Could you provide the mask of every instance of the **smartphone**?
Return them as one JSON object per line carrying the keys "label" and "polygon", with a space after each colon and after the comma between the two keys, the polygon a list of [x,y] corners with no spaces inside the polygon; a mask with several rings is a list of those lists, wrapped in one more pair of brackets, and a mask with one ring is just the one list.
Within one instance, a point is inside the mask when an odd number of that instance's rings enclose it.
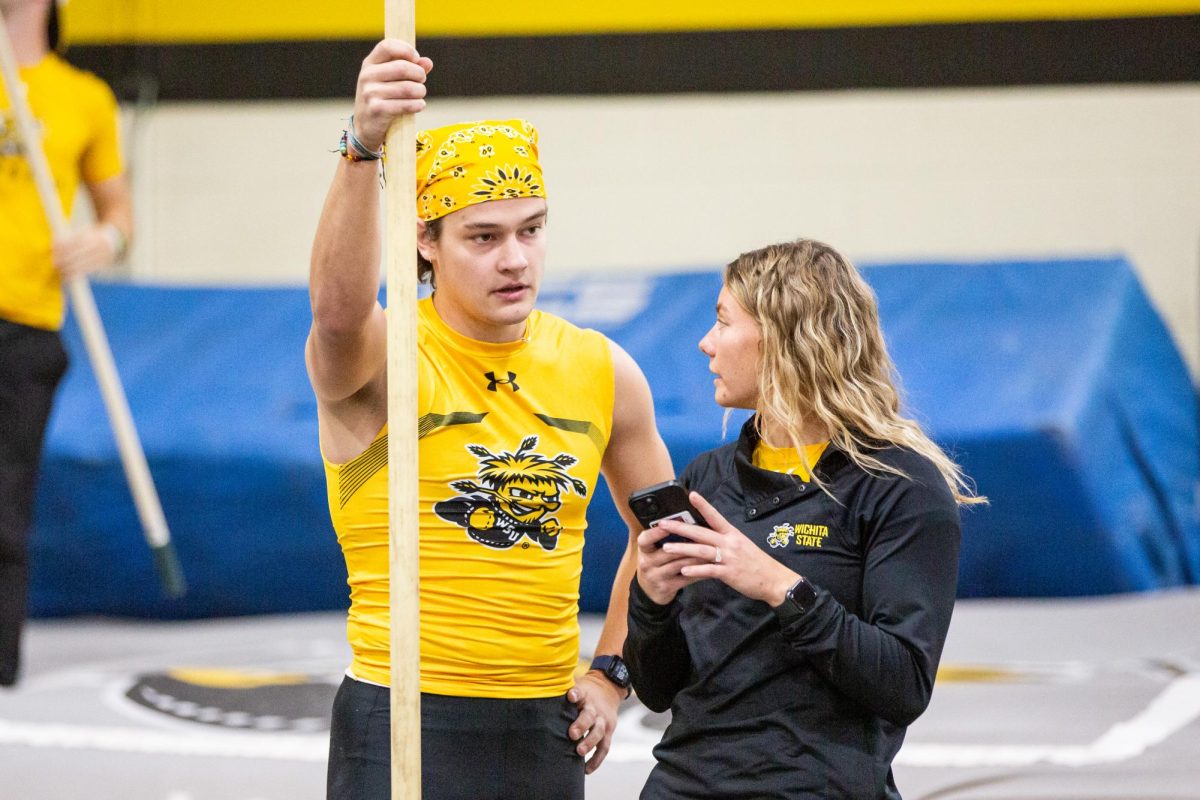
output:
{"label": "smartphone", "polygon": [[[687,490],[675,479],[634,491],[630,496],[628,502],[631,509],[645,529],[656,527],[661,520],[676,519],[692,524],[705,525],[704,519],[690,503]],[[658,542],[657,546],[670,542],[691,542],[688,538],[675,534],[670,534]]]}

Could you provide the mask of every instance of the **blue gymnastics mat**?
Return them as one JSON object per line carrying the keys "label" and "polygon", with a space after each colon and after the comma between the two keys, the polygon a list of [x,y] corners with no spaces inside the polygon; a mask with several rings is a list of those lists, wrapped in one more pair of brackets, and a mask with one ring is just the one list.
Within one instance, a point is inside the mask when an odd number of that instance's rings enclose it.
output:
{"label": "blue gymnastics mat", "polygon": [[[884,329],[903,380],[909,410],[965,467],[992,504],[965,512],[960,596],[1071,596],[1148,590],[1200,581],[1200,527],[1195,500],[1200,467],[1197,394],[1169,335],[1124,259],[891,264],[863,269],[879,298]],[[172,618],[332,609],[347,605],[344,566],[329,523],[312,398],[302,360],[310,313],[305,289],[206,289],[97,284],[96,295],[191,590],[185,598],[169,601],[158,587],[92,373],[73,322],[64,331],[74,362],[59,396],[47,442],[33,541],[31,611],[41,616],[95,613]],[[695,344],[711,324],[721,275],[712,269],[681,274],[589,276],[546,284],[539,306],[609,335],[640,362],[654,390],[658,424],[679,471],[695,455],[722,442],[722,411],[712,400],[711,375]],[[603,487],[591,505],[580,606],[585,611],[602,610],[626,534]]]}

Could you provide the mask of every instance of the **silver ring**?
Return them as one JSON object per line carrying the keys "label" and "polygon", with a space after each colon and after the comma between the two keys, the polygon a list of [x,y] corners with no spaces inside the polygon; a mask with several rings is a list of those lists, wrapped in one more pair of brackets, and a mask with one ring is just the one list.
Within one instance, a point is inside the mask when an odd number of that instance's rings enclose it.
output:
{"label": "silver ring", "polygon": [[718,564],[722,563],[722,553],[719,547],[715,547],[715,555],[713,559],[713,563]]}

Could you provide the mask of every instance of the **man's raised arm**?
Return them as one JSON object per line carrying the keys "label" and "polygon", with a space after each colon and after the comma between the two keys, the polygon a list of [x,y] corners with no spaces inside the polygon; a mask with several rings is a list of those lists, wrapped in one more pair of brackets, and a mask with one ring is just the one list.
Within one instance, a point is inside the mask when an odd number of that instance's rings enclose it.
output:
{"label": "man's raised arm", "polygon": [[352,397],[374,380],[380,380],[386,360],[386,333],[382,308],[378,301],[381,242],[379,191],[379,164],[372,156],[380,151],[388,128],[397,115],[419,113],[425,106],[425,77],[432,68],[431,60],[419,56],[411,45],[397,40],[382,40],[364,60],[358,78],[354,110],[343,151],[319,221],[310,263],[310,297],[313,313],[313,323],[306,349],[306,361],[312,385],[322,406],[331,407]]}

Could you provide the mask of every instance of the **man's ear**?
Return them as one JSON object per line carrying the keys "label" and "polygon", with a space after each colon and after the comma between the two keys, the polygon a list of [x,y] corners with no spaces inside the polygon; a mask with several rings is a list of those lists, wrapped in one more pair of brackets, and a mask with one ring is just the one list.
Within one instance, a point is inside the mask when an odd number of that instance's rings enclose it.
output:
{"label": "man's ear", "polygon": [[429,240],[427,235],[428,229],[426,222],[418,217],[416,222],[417,228],[417,248],[420,255],[428,261],[432,263],[433,259],[431,257],[434,251],[434,244]]}

